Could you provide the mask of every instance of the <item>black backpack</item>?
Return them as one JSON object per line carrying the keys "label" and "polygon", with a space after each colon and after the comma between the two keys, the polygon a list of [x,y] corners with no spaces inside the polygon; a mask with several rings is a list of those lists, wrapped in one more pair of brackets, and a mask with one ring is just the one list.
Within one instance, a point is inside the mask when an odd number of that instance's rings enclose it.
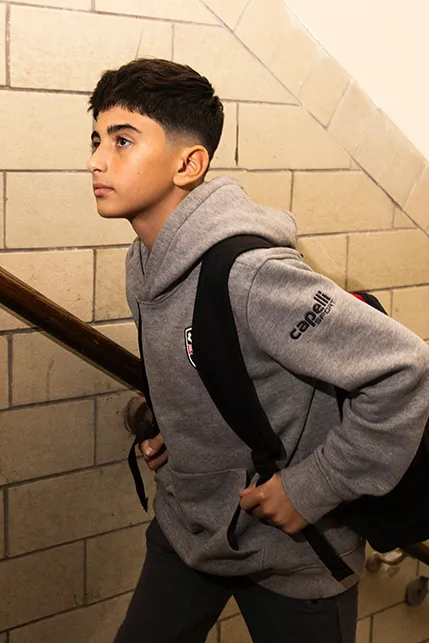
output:
{"label": "black backpack", "polygon": [[[259,476],[258,485],[266,482],[286,459],[284,446],[272,428],[266,414],[259,401],[255,388],[244,363],[230,301],[228,286],[229,273],[236,258],[244,252],[259,248],[272,248],[273,244],[262,238],[252,235],[238,235],[223,240],[207,251],[203,257],[195,301],[192,328],[193,361],[210,396],[224,419],[232,429],[250,448],[255,469]],[[426,491],[429,487],[429,430],[425,430],[418,450],[411,464],[401,480],[392,491],[382,496],[364,496],[353,502],[345,503],[331,513],[332,518],[347,526],[366,539],[376,551],[383,552],[421,542],[429,538],[429,496]],[[301,532],[315,552],[337,580],[341,581],[354,573],[345,563],[320,531],[311,524]],[[138,436],[131,450],[129,460],[142,505],[147,502],[135,458],[134,446],[143,439]],[[374,296],[362,292],[353,294],[385,313],[380,303]],[[146,400],[151,408],[150,397],[141,349]],[[345,392],[338,390],[337,395],[340,410],[346,396]],[[158,431],[155,425],[143,438],[153,437]]]}

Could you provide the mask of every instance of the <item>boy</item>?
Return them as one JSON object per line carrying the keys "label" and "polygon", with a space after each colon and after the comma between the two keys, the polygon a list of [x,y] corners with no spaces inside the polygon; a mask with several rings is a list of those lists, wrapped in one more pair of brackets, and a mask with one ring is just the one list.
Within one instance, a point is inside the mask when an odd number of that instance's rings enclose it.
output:
{"label": "boy", "polygon": [[[235,596],[255,643],[351,643],[355,640],[357,583],[364,557],[364,541],[345,527],[336,524],[326,515],[341,503],[366,494],[384,494],[398,482],[415,454],[428,413],[429,387],[429,349],[420,339],[392,320],[360,302],[327,279],[311,271],[295,248],[295,226],[290,214],[253,204],[235,182],[224,177],[204,184],[204,178],[222,133],[223,109],[209,82],[190,68],[162,60],[139,59],[102,76],[89,102],[97,125],[92,135],[93,154],[89,162],[99,214],[105,218],[127,218],[138,236],[127,256],[127,297],[140,333],[153,406],[161,434],[145,446],[150,467],[157,470],[156,515],[147,532],[147,553],[142,575],[115,643],[202,643],[231,595]],[[247,482],[255,474],[248,449],[223,420],[203,386],[187,349],[201,255],[221,239],[244,233],[263,236],[277,247],[250,251],[237,259],[230,274],[229,289],[242,351],[262,405],[289,455],[286,467],[259,488]],[[310,522],[316,524],[355,573],[347,583],[337,582],[298,533]],[[319,325],[306,328],[302,322],[320,291],[333,303]],[[340,420],[335,386],[348,392]],[[159,454],[164,439],[169,454]]]}

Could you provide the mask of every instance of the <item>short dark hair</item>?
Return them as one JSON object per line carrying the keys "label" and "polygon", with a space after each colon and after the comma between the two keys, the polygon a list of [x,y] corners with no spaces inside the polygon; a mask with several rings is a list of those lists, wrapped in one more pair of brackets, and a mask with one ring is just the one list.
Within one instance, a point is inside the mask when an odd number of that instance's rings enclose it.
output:
{"label": "short dark hair", "polygon": [[97,121],[100,112],[105,111],[117,106],[149,117],[162,126],[168,135],[182,134],[194,136],[207,150],[211,160],[218,146],[223,129],[224,113],[223,106],[209,81],[190,67],[162,59],[140,58],[120,67],[119,69],[106,71],[102,76],[89,100],[89,109]]}

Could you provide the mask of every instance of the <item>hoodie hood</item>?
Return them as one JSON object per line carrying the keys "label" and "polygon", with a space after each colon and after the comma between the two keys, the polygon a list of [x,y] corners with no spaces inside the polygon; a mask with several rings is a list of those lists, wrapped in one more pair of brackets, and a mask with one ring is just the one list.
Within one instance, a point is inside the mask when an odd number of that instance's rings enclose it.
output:
{"label": "hoodie hood", "polygon": [[167,291],[185,276],[196,264],[207,250],[221,240],[239,234],[249,234],[261,236],[278,246],[295,248],[296,238],[296,225],[290,213],[253,203],[235,180],[225,177],[221,177],[201,185],[192,191],[179,205],[170,216],[160,233],[150,253],[139,239],[135,240],[129,251],[127,261],[131,283],[129,284],[140,300],[152,301]]}

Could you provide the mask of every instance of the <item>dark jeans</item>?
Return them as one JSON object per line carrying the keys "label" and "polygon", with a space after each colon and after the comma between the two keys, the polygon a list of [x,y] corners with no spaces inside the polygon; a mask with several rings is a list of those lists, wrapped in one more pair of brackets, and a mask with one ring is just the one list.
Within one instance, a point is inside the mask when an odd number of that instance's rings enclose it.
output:
{"label": "dark jeans", "polygon": [[157,522],[153,520],[147,531],[147,554],[141,576],[124,621],[115,639],[115,643],[204,643],[207,634],[218,618],[229,598],[233,595],[237,601],[254,643],[355,643],[357,611],[357,587],[352,588],[335,597],[315,601],[291,599],[268,590],[243,577],[237,578],[223,578],[198,572],[185,565],[169,544]]}

